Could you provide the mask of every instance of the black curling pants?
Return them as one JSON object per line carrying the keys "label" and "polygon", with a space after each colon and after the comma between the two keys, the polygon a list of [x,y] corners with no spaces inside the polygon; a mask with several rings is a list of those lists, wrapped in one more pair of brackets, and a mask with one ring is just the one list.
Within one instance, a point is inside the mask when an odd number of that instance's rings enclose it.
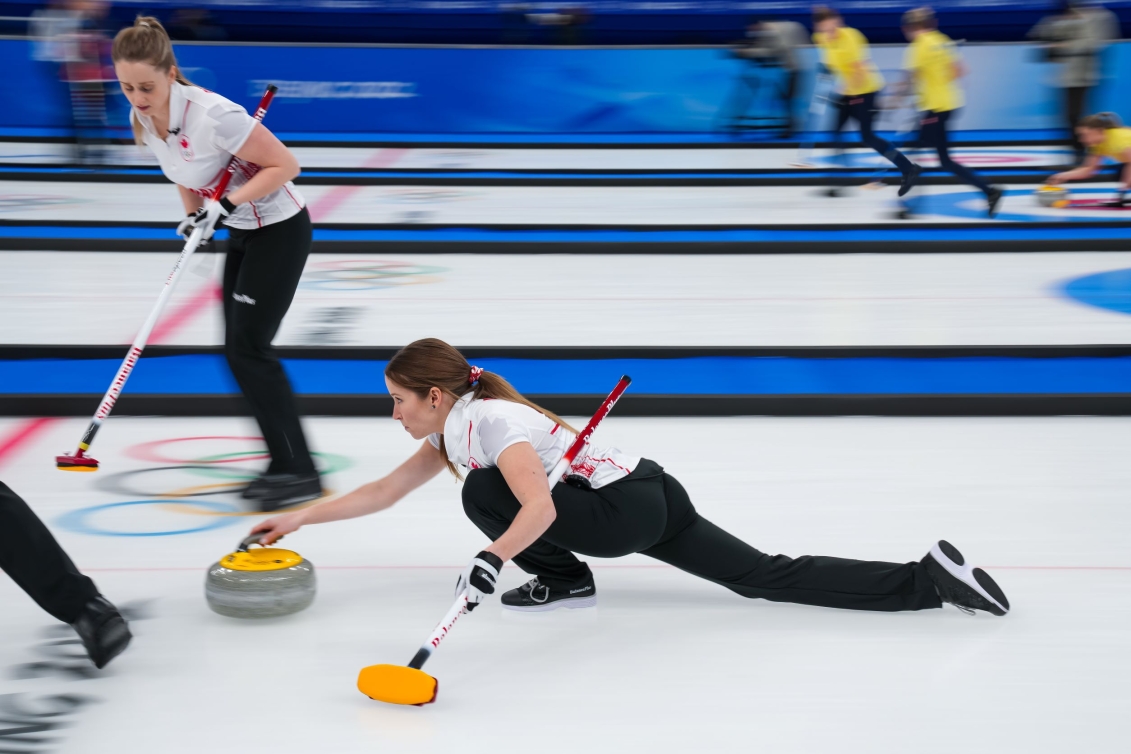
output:
{"label": "black curling pants", "polygon": [[223,306],[225,318],[225,353],[229,366],[259,425],[271,457],[268,473],[311,473],[315,468],[301,425],[291,384],[272,346],[272,342],[296,292],[311,247],[312,229],[309,213],[304,209],[291,218],[257,229],[230,229],[223,285]]}
{"label": "black curling pants", "polygon": [[837,106],[837,118],[834,134],[837,144],[837,150],[843,154],[846,145],[840,140],[842,130],[851,118],[857,122],[862,140],[865,144],[890,161],[905,175],[911,168],[911,161],[890,143],[876,134],[873,128],[873,122],[876,109],[876,99],[878,91],[850,97],[842,94]]}
{"label": "black curling pants", "polygon": [[[764,554],[699,516],[682,485],[654,462],[645,458],[630,476],[596,491],[561,483],[551,492],[558,516],[543,537],[514,559],[515,564],[553,588],[567,588],[590,576],[589,568],[573,554],[608,558],[641,553],[718,584],[745,597],[829,607],[863,610],[894,611],[939,608],[943,605],[925,568],[918,563],[895,564],[816,556],[791,557]],[[463,487],[463,506],[469,518],[492,540],[501,536],[521,508],[498,468],[471,470]]]}
{"label": "black curling pants", "polygon": [[949,145],[948,122],[958,110],[942,111],[943,112],[928,111],[922,112],[918,145],[925,148],[934,148],[937,152],[941,168],[953,174],[965,183],[976,187],[988,195],[990,191],[990,185],[980,176],[954,160],[949,153]]}
{"label": "black curling pants", "polygon": [[0,567],[42,608],[60,621],[71,623],[77,620],[87,602],[100,595],[92,580],[81,574],[47,528],[22,498],[0,481]]}

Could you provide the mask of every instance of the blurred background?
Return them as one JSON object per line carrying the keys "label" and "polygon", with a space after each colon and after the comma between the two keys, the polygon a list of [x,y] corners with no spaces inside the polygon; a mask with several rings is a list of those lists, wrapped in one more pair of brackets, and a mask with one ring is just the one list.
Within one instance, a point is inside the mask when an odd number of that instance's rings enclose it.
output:
{"label": "blurred background", "polygon": [[[150,295],[133,252],[177,251],[178,196],[147,150],[134,146],[109,55],[110,38],[140,14],[155,14],[170,30],[180,67],[191,81],[252,109],[269,83],[280,87],[266,123],[297,155],[304,171],[297,180],[314,220],[314,256],[276,344],[296,358],[320,354],[371,362],[415,337],[438,334],[460,345],[489,347],[487,357],[535,351],[554,360],[643,352],[656,357],[750,358],[725,388],[667,374],[647,391],[675,413],[897,411],[908,400],[914,411],[1056,411],[1032,396],[1064,396],[1066,406],[1122,412],[1121,361],[1094,360],[1096,382],[1083,382],[1067,357],[1120,355],[1128,342],[1124,278],[1086,253],[1125,251],[1130,216],[1119,208],[1093,206],[1119,194],[1118,175],[1108,168],[1071,188],[1079,203],[1068,209],[1042,205],[1033,194],[1050,176],[1083,160],[1068,122],[1100,110],[1130,120],[1131,44],[1122,39],[1131,17],[1131,2],[1008,0],[989,4],[947,0],[934,4],[940,30],[950,36],[968,74],[960,82],[966,101],[950,125],[954,157],[1003,191],[997,215],[918,141],[919,109],[904,87],[907,46],[900,20],[911,4],[859,0],[838,5],[845,24],[861,31],[885,86],[878,101],[876,130],[924,168],[919,187],[901,201],[894,194],[900,175],[849,131],[843,151],[833,130],[838,96],[813,45],[812,5],[801,2],[542,3],[321,1],[106,2],[0,2],[0,245],[11,252],[4,341],[13,360],[38,355],[110,358],[134,331]],[[641,298],[636,306],[613,281],[566,333],[535,308],[510,297],[518,280],[567,274],[539,256],[549,251],[579,255],[591,269],[639,269]],[[214,395],[214,410],[240,413],[238,396],[223,366],[206,360],[207,390],[174,368],[149,385],[140,370],[121,405],[144,388],[146,410],[186,412],[177,391]],[[213,289],[193,281],[175,294],[195,315],[164,344],[213,359],[222,337]],[[34,265],[56,269],[45,252],[75,254],[64,273],[104,275],[123,288],[113,304],[89,309],[29,276]],[[11,410],[67,412],[98,391],[93,378],[47,388],[35,379],[7,385]],[[322,411],[385,412],[379,382],[305,385]],[[1010,265],[1032,272],[1041,257],[1007,258],[983,300],[968,290],[988,267],[969,253],[1061,253],[1068,267],[1022,284]],[[1011,358],[1020,348],[1058,376],[1025,388],[1033,363],[1004,361],[1021,372],[985,372],[944,358]],[[435,308],[470,285],[481,326],[467,329]],[[536,359],[527,388],[541,395],[578,394]],[[832,258],[860,252],[891,254],[866,272],[838,273]],[[727,264],[751,270],[729,304],[715,295],[731,284]],[[454,255],[473,268],[500,270],[495,280],[451,274]],[[960,254],[939,276],[922,252]],[[893,384],[883,356],[911,357]],[[816,255],[805,264],[779,261],[784,252]],[[513,264],[482,260],[478,255],[510,254]],[[745,396],[740,404],[705,395]]]}
{"label": "blurred background", "polygon": [[[600,0],[572,6],[548,3],[307,1],[105,2],[98,0],[62,0],[48,3],[0,2],[0,59],[7,74],[1,83],[0,135],[74,135],[83,140],[124,135],[126,110],[108,61],[109,38],[139,14],[156,14],[168,28],[183,67],[194,82],[247,104],[257,98],[265,80],[282,86],[272,117],[273,128],[280,133],[411,134],[570,133],[713,134],[743,125],[747,136],[779,136],[825,126],[806,115],[813,97],[817,57],[810,43],[810,2],[703,2],[641,3]],[[1131,48],[1119,42],[1131,13],[1131,2],[1004,0],[990,4],[947,0],[934,4],[943,31],[960,43],[971,70],[961,130],[1037,130],[1062,128],[1066,69],[1094,65],[1095,73],[1072,85],[1087,88],[1087,112],[1108,110],[1131,116],[1118,84],[1131,73]],[[899,21],[910,4],[860,1],[842,4],[848,24],[860,30],[875,47],[872,53],[882,71],[899,71],[904,42]]]}

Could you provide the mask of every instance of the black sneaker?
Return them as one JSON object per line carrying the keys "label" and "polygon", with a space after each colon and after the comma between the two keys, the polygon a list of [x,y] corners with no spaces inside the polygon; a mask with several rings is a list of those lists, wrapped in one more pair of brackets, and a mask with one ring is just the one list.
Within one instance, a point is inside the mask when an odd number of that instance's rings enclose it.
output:
{"label": "black sneaker", "polygon": [[502,596],[501,600],[504,608],[510,610],[532,612],[548,611],[563,607],[572,609],[592,607],[596,606],[596,593],[593,579],[591,575],[588,579],[567,589],[555,590],[542,584],[537,577],[518,588],[507,591]]}
{"label": "black sneaker", "polygon": [[1000,188],[992,185],[987,195],[987,209],[989,218],[993,218],[997,213],[999,204],[1005,192]]}
{"label": "black sneaker", "polygon": [[960,552],[950,543],[940,540],[922,560],[943,601],[951,604],[971,615],[977,610],[982,610],[998,616],[1005,616],[1010,608],[1009,602],[1000,587],[984,570],[968,565]]}
{"label": "black sneaker", "polygon": [[270,512],[320,498],[323,492],[318,471],[307,474],[294,474],[290,473],[274,474],[263,474],[248,485],[241,494],[243,498],[257,501],[261,512]]}
{"label": "black sneaker", "polygon": [[922,167],[918,164],[912,163],[911,167],[907,172],[903,174],[898,194],[899,198],[905,196],[915,185],[922,171]]}
{"label": "black sneaker", "polygon": [[71,625],[78,634],[90,658],[96,667],[101,669],[126,648],[132,639],[132,635],[125,620],[116,607],[103,597],[99,596],[87,603],[78,619]]}

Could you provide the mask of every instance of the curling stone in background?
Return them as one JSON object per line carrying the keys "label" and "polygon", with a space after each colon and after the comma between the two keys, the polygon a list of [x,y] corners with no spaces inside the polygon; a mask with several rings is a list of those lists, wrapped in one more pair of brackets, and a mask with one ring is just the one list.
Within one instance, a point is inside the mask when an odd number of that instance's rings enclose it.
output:
{"label": "curling stone in background", "polygon": [[1045,185],[1038,188],[1035,193],[1035,197],[1039,205],[1046,207],[1059,208],[1067,207],[1069,203],[1069,190],[1061,186]]}
{"label": "curling stone in background", "polygon": [[316,579],[313,565],[293,551],[271,547],[249,548],[250,544],[258,544],[260,535],[249,535],[240,544],[238,549],[211,566],[206,577],[205,594],[209,606],[215,613],[236,618],[264,618],[282,616],[303,610],[313,602],[316,591]]}

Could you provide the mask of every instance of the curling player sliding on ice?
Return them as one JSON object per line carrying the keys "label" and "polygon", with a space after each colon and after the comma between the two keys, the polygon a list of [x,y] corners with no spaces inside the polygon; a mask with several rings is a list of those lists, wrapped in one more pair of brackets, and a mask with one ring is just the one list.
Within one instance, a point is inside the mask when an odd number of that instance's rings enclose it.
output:
{"label": "curling player sliding on ice", "polygon": [[393,416],[415,440],[424,440],[415,453],[388,475],[339,498],[266,520],[253,528],[266,545],[304,525],[354,518],[386,509],[446,469],[458,476],[460,467],[467,471],[462,491],[464,512],[492,543],[468,562],[456,589],[469,588],[469,608],[494,592],[502,565],[509,559],[534,578],[502,595],[503,606],[511,610],[536,611],[596,605],[596,585],[590,569],[574,553],[609,559],[639,552],[725,587],[744,597],[857,610],[896,611],[938,608],[948,602],[967,612],[980,610],[1001,616],[1010,608],[1002,589],[981,569],[972,567],[954,546],[939,540],[921,561],[902,563],[871,562],[819,556],[789,557],[762,553],[701,517],[681,484],[654,461],[591,444],[578,455],[564,481],[550,490],[547,477],[564,455],[577,433],[557,416],[529,402],[502,377],[473,366],[453,347],[436,339],[424,339],[400,349],[385,369],[386,386],[394,402]]}

